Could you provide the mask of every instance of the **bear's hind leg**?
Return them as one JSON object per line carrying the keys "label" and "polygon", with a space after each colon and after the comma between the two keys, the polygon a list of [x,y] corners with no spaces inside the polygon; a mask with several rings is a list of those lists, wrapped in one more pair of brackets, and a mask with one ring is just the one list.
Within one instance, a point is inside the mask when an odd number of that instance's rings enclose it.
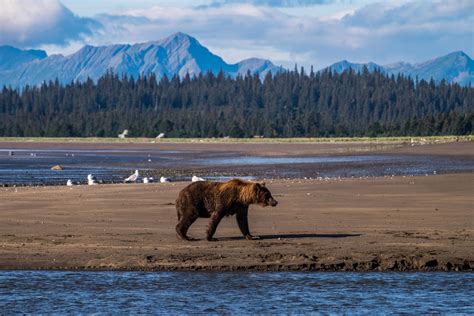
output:
{"label": "bear's hind leg", "polygon": [[197,213],[193,213],[190,215],[186,216],[182,215],[179,220],[178,225],[177,223],[176,228],[177,238],[182,240],[186,240],[190,241],[194,239],[187,236],[187,232],[190,226],[196,221],[199,216]]}
{"label": "bear's hind leg", "polygon": [[210,241],[217,241],[217,239],[213,237],[218,225],[222,219],[224,215],[224,213],[222,212],[214,212],[211,216],[207,232],[207,240]]}

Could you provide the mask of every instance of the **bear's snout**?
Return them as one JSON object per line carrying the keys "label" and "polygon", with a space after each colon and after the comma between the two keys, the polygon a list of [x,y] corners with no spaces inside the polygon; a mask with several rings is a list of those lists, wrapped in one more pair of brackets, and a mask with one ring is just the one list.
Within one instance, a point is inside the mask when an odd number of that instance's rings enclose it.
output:
{"label": "bear's snout", "polygon": [[273,199],[269,201],[270,203],[269,204],[273,207],[277,206],[278,202],[279,201],[277,201]]}

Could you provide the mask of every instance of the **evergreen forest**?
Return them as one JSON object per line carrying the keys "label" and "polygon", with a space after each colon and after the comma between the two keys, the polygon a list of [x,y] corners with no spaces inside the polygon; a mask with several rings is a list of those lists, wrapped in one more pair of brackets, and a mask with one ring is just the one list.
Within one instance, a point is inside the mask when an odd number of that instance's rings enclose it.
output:
{"label": "evergreen forest", "polygon": [[51,81],[36,87],[27,86],[20,90],[4,86],[0,92],[0,136],[59,137],[115,137],[125,129],[129,130],[132,137],[155,137],[162,132],[168,137],[253,137],[257,135],[267,137],[417,136],[426,135],[464,135],[473,133],[474,115],[474,87],[463,87],[443,81],[436,83],[403,76],[388,76],[378,71],[370,72],[366,69],[360,72],[348,71],[338,74],[327,70],[319,72],[295,70],[283,72],[274,75],[268,74],[263,78],[249,73],[232,78],[222,72],[215,74],[210,72],[194,77],[189,76],[157,79],[154,75],[135,78],[119,75],[109,72],[96,82],[89,80],[64,85]]}

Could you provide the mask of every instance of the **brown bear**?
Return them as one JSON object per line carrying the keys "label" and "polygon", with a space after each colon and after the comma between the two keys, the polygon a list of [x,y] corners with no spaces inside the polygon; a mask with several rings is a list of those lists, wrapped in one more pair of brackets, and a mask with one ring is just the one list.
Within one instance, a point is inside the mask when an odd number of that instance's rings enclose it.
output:
{"label": "brown bear", "polygon": [[206,218],[210,218],[209,226],[207,232],[207,240],[212,241],[217,241],[213,236],[219,223],[224,216],[236,215],[237,223],[244,237],[249,240],[259,238],[250,234],[248,224],[248,209],[250,204],[258,204],[263,207],[270,206],[274,207],[278,203],[272,196],[269,190],[265,187],[265,183],[260,183],[244,181],[239,179],[235,179],[225,182],[221,182],[201,181],[192,183],[180,191],[179,195],[176,201],[176,206],[178,218],[178,223],[176,227],[177,238],[185,240],[194,240],[186,235],[189,228],[199,217]]}

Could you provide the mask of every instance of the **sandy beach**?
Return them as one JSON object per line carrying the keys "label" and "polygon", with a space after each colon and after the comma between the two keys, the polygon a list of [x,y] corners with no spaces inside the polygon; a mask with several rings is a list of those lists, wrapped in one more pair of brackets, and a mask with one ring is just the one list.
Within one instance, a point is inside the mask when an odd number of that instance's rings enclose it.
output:
{"label": "sandy beach", "polygon": [[[207,219],[200,219],[191,227],[189,235],[201,239],[192,243],[176,240],[174,229],[177,220],[174,203],[179,190],[189,183],[183,182],[160,184],[125,184],[92,186],[16,187],[0,188],[0,269],[159,270],[268,271],[413,271],[417,270],[452,271],[474,271],[474,173],[455,174],[408,177],[384,177],[360,179],[306,180],[285,180],[267,181],[267,185],[280,204],[274,208],[251,207],[248,217],[252,234],[260,236],[262,240],[248,241],[242,239],[234,217],[225,218],[218,228],[216,236],[220,241],[210,242],[204,240]],[[470,155],[470,151],[465,149],[461,154]]]}

